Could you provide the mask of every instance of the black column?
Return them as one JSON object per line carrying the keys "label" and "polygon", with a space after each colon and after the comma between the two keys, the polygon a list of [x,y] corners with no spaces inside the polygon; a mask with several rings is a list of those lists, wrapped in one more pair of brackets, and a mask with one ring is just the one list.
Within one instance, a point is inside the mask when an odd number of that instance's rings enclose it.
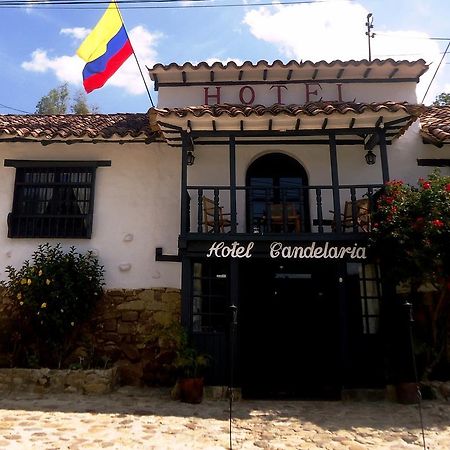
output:
{"label": "black column", "polygon": [[334,221],[335,221],[336,232],[338,233],[342,232],[341,217],[340,210],[341,212],[340,201],[339,182],[338,169],[337,154],[336,139],[334,134],[330,134],[329,137],[330,162],[331,166],[331,172],[333,195]]}
{"label": "black column", "polygon": [[379,141],[380,152],[381,162],[382,171],[383,183],[385,183],[390,180],[389,179],[389,169],[387,151],[385,132],[385,130],[383,129],[378,129]]}
{"label": "black column", "polygon": [[181,301],[181,323],[191,334],[192,330],[192,297],[191,293],[192,289],[192,268],[191,259],[188,257],[182,257],[182,278]]}
{"label": "black column", "polygon": [[235,137],[230,135],[229,144],[229,152],[230,174],[230,201],[231,223],[231,233],[236,233],[236,150]]}
{"label": "black column", "polygon": [[188,220],[188,204],[187,181],[187,159],[188,151],[190,143],[189,137],[187,133],[183,131],[182,134],[182,150],[181,173],[181,191],[180,195],[181,205],[180,235],[185,236],[188,232],[187,228]]}
{"label": "black column", "polygon": [[349,337],[348,308],[346,290],[347,268],[345,262],[339,262],[337,266],[337,278],[339,309],[340,357],[340,367],[341,389],[346,382],[347,382],[350,368],[349,353]]}

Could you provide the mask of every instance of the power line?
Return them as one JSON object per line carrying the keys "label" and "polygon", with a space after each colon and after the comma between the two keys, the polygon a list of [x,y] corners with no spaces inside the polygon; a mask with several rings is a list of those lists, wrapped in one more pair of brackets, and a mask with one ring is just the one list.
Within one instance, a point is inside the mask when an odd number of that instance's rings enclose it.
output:
{"label": "power line", "polygon": [[440,67],[450,47],[450,40],[449,40],[445,51],[440,61],[432,78],[426,91],[422,100],[422,104],[423,103],[433,82]]}
{"label": "power line", "polygon": [[[50,3],[45,0],[39,0],[31,2],[22,0],[8,0],[0,2],[0,6],[24,6],[29,8],[36,6],[44,6],[67,5],[109,5],[110,1],[104,0],[97,0],[93,1],[85,0],[54,0]],[[159,3],[174,3],[186,0],[122,0],[117,2],[121,5],[132,4]],[[188,0],[194,2],[208,1],[209,0]]]}
{"label": "power line", "polygon": [[402,36],[394,35],[387,33],[377,32],[377,36],[387,37],[395,39],[415,39],[443,41],[449,41],[450,37],[436,37],[416,36]]}
{"label": "power line", "polygon": [[5,105],[0,103],[0,107],[3,108],[19,112],[27,114],[33,114],[27,111],[22,110]]}
{"label": "power line", "polygon": [[[177,3],[186,2],[186,0],[123,0],[118,2],[121,6],[121,10],[148,9],[176,9],[199,8],[247,7],[250,6],[264,6],[287,5],[309,4],[316,3],[328,3],[334,0],[306,0],[280,1],[275,4],[272,2],[250,3],[231,3],[221,4],[183,5],[169,6],[167,5],[155,6],[155,4],[168,3]],[[104,10],[104,4],[109,4],[109,1],[99,0],[92,1],[82,0],[61,0],[55,3],[53,0],[51,3],[45,1],[29,2],[21,0],[3,2],[0,3],[0,9],[19,9],[37,7],[41,9],[62,10],[75,10],[79,9],[88,10]],[[190,0],[188,1],[199,3],[213,0]],[[92,5],[103,5],[101,6],[90,6]]]}

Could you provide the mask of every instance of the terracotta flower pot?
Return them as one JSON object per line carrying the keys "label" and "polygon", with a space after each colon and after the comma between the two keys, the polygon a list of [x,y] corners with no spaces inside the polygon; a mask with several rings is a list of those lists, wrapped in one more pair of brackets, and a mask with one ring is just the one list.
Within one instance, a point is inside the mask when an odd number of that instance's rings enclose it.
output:
{"label": "terracotta flower pot", "polygon": [[193,403],[201,403],[203,398],[204,378],[180,378],[179,381],[179,387],[180,399],[182,402]]}
{"label": "terracotta flower pot", "polygon": [[419,398],[419,387],[417,383],[413,382],[401,382],[396,385],[396,393],[398,402],[404,404],[414,404],[418,402]]}

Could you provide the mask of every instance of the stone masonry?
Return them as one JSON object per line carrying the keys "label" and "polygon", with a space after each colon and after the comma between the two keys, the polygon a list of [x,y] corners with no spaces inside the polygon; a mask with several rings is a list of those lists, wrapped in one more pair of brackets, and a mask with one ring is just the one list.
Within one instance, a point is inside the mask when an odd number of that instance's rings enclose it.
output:
{"label": "stone masonry", "polygon": [[[64,364],[65,367],[82,368],[99,368],[116,367],[120,384],[137,385],[147,384],[156,385],[170,385],[174,380],[174,371],[171,365],[174,355],[174,340],[170,333],[171,326],[180,322],[181,298],[179,289],[163,288],[129,290],[123,289],[107,290],[99,300],[90,319],[83,327],[76,347]],[[0,331],[0,345],[3,349],[3,355],[0,350],[0,367],[10,367],[10,359],[4,349],[8,348],[8,341],[10,335],[6,330],[11,329],[8,323],[8,315],[3,312],[9,302],[0,292]]]}
{"label": "stone masonry", "polygon": [[166,344],[163,340],[167,329],[175,323],[179,323],[181,306],[180,290],[167,288],[157,288],[153,289],[125,290],[108,290],[99,303],[93,316],[91,329],[98,355],[118,367],[121,384],[140,385],[145,381],[150,384],[166,384],[171,382],[172,374],[167,364],[170,360],[170,353],[173,349],[171,341]]}

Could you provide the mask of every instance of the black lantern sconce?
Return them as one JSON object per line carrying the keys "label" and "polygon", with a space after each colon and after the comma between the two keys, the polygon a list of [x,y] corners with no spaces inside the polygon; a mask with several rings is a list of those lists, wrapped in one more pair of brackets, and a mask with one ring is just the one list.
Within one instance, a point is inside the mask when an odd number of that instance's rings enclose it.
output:
{"label": "black lantern sconce", "polygon": [[371,151],[373,150],[368,150],[367,154],[365,156],[366,163],[369,165],[371,165],[375,164],[376,160],[376,155]]}
{"label": "black lantern sconce", "polygon": [[187,153],[187,164],[188,166],[192,166],[193,165],[195,160],[195,156],[193,152],[190,149]]}

